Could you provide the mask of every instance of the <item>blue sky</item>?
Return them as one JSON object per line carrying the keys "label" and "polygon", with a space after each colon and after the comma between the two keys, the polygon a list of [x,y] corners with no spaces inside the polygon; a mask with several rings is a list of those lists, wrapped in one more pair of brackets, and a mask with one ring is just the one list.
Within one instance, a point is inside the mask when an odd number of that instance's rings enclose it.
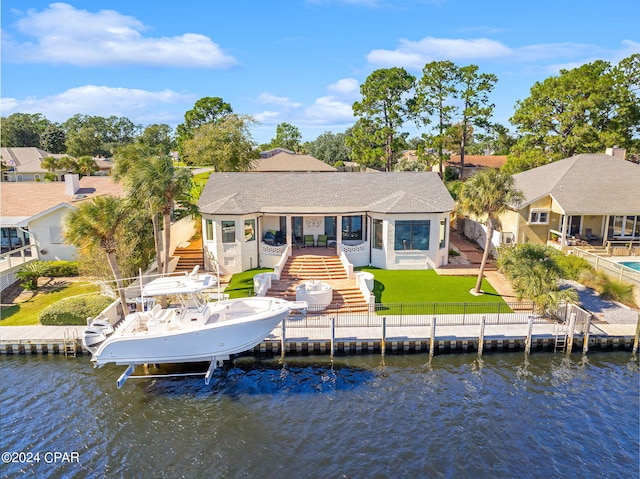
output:
{"label": "blue sky", "polygon": [[403,67],[417,77],[426,62],[449,59],[460,66],[476,63],[482,72],[495,73],[499,80],[490,99],[496,104],[494,119],[508,126],[516,101],[526,98],[532,85],[564,69],[601,59],[614,63],[640,50],[640,1],[550,0],[272,0],[238,1],[218,0],[74,0],[56,3],[34,0],[2,0],[2,39],[1,116],[17,112],[42,113],[51,121],[61,122],[77,113],[104,116],[124,116],[143,125],[163,122],[175,127],[199,97],[220,97],[231,104],[234,112],[253,116],[261,122],[253,131],[254,140],[263,143],[274,137],[277,123],[288,122],[298,127],[305,141],[314,139],[324,131],[341,132],[354,123],[351,106],[359,97],[359,87],[376,68]]}

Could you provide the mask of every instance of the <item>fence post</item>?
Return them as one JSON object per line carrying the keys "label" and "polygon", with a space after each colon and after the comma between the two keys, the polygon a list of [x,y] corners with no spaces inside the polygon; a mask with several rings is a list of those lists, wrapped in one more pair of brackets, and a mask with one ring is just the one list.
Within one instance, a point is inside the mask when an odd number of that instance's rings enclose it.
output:
{"label": "fence post", "polygon": [[286,317],[282,322],[281,342],[281,357],[284,357],[285,353],[285,335],[286,327],[285,325],[286,321]]}
{"label": "fence post", "polygon": [[429,355],[431,357],[433,357],[435,350],[435,342],[436,338],[435,334],[436,328],[436,316],[433,316],[431,326],[430,344]]}
{"label": "fence post", "polygon": [[482,356],[484,343],[484,335],[486,316],[483,315],[481,319],[480,325],[480,329],[478,341],[478,356]]}
{"label": "fence post", "polygon": [[382,317],[382,328],[381,349],[381,354],[383,355],[385,354],[386,344],[386,317]]}
{"label": "fence post", "polygon": [[334,356],[335,348],[335,318],[333,315],[330,320],[331,335],[330,338],[331,342],[330,349],[331,349],[330,354],[332,358]]}
{"label": "fence post", "polygon": [[588,351],[589,346],[591,319],[592,321],[592,316],[593,315],[589,314],[586,320],[585,329],[583,335],[583,355],[586,355]]}
{"label": "fence post", "polygon": [[534,315],[529,315],[528,318],[528,330],[525,345],[525,355],[531,354],[530,353],[531,346],[532,340],[533,316]]}
{"label": "fence post", "polygon": [[635,335],[633,348],[632,353],[635,356],[638,350],[638,348],[640,341],[640,313],[638,316],[638,322],[637,322]]}
{"label": "fence post", "polygon": [[571,353],[573,348],[574,334],[575,325],[576,321],[576,313],[571,313],[570,315],[568,332],[567,351],[566,349],[567,355]]}

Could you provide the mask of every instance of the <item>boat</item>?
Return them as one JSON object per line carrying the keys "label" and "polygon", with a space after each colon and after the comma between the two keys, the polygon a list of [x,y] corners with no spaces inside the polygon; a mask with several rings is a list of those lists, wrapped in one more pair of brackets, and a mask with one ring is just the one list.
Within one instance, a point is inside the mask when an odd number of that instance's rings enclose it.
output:
{"label": "boat", "polygon": [[99,368],[109,363],[129,366],[118,382],[118,387],[122,386],[137,365],[172,363],[211,362],[205,379],[207,383],[214,368],[232,355],[249,350],[261,342],[293,311],[306,311],[308,304],[303,301],[289,301],[278,298],[262,297],[251,297],[208,302],[202,292],[216,285],[216,277],[209,274],[199,274],[195,271],[187,275],[163,277],[152,280],[141,289],[144,298],[165,296],[170,297],[174,303],[164,309],[159,303],[149,310],[129,314],[114,328],[106,321],[99,319],[92,321],[82,336],[83,347],[91,353],[94,366]]}

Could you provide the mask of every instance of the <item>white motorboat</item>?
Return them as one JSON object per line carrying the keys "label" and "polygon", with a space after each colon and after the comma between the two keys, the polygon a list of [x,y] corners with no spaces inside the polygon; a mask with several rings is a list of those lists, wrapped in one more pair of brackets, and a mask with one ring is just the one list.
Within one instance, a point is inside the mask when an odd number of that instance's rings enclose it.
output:
{"label": "white motorboat", "polygon": [[157,278],[144,286],[142,292],[145,297],[168,296],[179,301],[164,309],[158,304],[149,311],[131,313],[113,330],[100,321],[94,321],[83,334],[83,346],[91,353],[94,367],[101,367],[106,364],[130,365],[118,382],[119,388],[134,370],[134,366],[144,364],[179,363],[210,361],[211,365],[206,377],[207,382],[215,366],[232,355],[249,350],[261,342],[292,310],[306,310],[307,303],[300,301],[293,302],[270,297],[252,297],[211,302],[205,300],[201,292],[215,285],[216,277],[206,274],[190,274],[185,276]]}

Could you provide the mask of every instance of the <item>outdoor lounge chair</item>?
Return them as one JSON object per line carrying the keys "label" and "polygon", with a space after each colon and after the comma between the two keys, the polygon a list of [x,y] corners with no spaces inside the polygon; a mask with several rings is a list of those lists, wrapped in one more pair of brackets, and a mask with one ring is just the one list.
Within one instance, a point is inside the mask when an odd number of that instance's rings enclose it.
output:
{"label": "outdoor lounge chair", "polygon": [[270,245],[275,245],[275,236],[271,231],[267,231],[264,236],[263,240],[265,244]]}
{"label": "outdoor lounge chair", "polygon": [[304,235],[304,243],[306,247],[313,247],[314,245],[314,239],[313,235]]}
{"label": "outdoor lounge chair", "polygon": [[317,241],[317,246],[320,246],[327,247],[327,235],[319,235]]}
{"label": "outdoor lounge chair", "polygon": [[282,231],[276,231],[275,236],[275,244],[278,245],[282,245],[285,243],[284,234]]}

